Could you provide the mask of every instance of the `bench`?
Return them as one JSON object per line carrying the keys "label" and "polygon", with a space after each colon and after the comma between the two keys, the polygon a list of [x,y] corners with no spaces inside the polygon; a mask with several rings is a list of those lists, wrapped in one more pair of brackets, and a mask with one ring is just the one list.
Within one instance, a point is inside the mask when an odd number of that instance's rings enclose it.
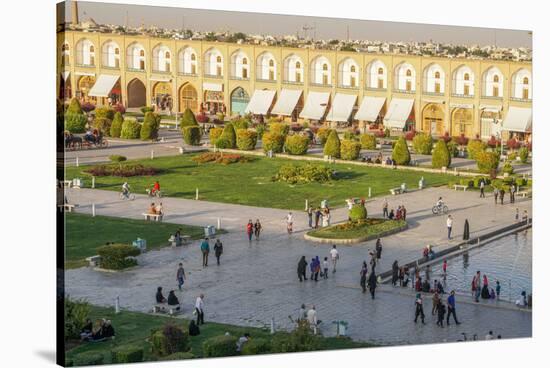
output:
{"label": "bench", "polygon": [[158,303],[153,306],[153,313],[168,313],[169,315],[173,315],[177,314],[182,313],[182,309],[181,304],[179,305],[170,305],[162,303]]}
{"label": "bench", "polygon": [[58,205],[58,209],[59,208],[61,212],[62,211],[72,212],[76,205],[65,203],[66,204]]}
{"label": "bench", "polygon": [[402,191],[401,187],[395,187],[397,188],[393,188],[389,190],[392,195],[401,194],[402,192]]}
{"label": "bench", "polygon": [[519,191],[515,193],[515,195],[520,196],[523,198],[530,197],[532,195],[532,191],[530,190],[527,190],[523,191]]}
{"label": "bench", "polygon": [[[191,238],[191,236],[187,235],[180,235],[181,243],[178,245],[182,245],[187,244],[190,242]],[[174,236],[172,235],[168,240],[172,247],[174,247],[178,246],[177,242],[175,240]]]}
{"label": "bench", "polygon": [[87,256],[86,261],[88,261],[90,267],[95,267],[99,266],[99,265],[101,258],[99,255],[95,255],[95,256],[88,257]]}
{"label": "bench", "polygon": [[152,219],[150,220],[157,221],[162,221],[163,214],[158,214],[142,213],[146,221]]}
{"label": "bench", "polygon": [[457,184],[453,185],[455,191],[459,189],[459,188],[464,190],[462,191],[466,191],[468,187],[469,186],[465,185],[464,185]]}

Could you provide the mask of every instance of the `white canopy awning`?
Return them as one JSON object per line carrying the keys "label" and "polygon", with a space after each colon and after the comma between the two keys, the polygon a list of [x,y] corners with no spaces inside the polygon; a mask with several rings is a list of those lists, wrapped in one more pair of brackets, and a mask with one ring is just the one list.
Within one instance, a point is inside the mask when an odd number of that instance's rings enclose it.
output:
{"label": "white canopy awning", "polygon": [[500,105],[483,105],[483,104],[479,106],[480,110],[483,110],[491,112],[495,112],[497,113],[501,111],[502,110],[502,106]]}
{"label": "white canopy awning", "polygon": [[373,122],[376,121],[385,102],[386,98],[384,97],[373,97],[365,96],[362,101],[360,106],[355,116],[355,120],[360,120]]}
{"label": "white canopy awning", "polygon": [[332,104],[331,108],[327,116],[327,121],[342,122],[347,122],[352,112],[357,99],[357,95],[352,95],[340,93],[336,93],[335,97]]}
{"label": "white canopy awning", "polygon": [[393,98],[390,103],[388,110],[384,118],[384,125],[388,127],[393,128],[403,129],[410,114],[412,110],[414,103],[414,99]]}
{"label": "white canopy awning", "polygon": [[518,107],[510,106],[507,114],[503,122],[503,130],[519,132],[527,132],[531,131],[532,119],[532,108],[522,108]]}
{"label": "white canopy awning", "polygon": [[328,103],[330,96],[330,92],[319,92],[311,91],[308,95],[304,108],[299,116],[300,118],[316,120],[320,120],[325,113]]}
{"label": "white canopy awning", "polygon": [[108,97],[111,91],[119,78],[119,75],[100,75],[94,85],[90,90],[88,94],[89,96],[102,97]]}
{"label": "white canopy awning", "polygon": [[62,71],[62,76],[64,81],[68,81],[67,80],[70,74],[70,71],[64,71],[63,73]]}
{"label": "white canopy awning", "polygon": [[203,90],[218,92],[224,91],[223,90],[223,85],[219,83],[214,83],[204,82],[203,85]]}
{"label": "white canopy awning", "polygon": [[281,115],[290,116],[296,107],[298,103],[299,99],[302,94],[301,90],[286,89],[282,89],[282,90],[270,114],[277,115]]}
{"label": "white canopy awning", "polygon": [[276,92],[272,90],[255,90],[245,110],[245,113],[250,113],[260,115],[265,115],[271,107]]}

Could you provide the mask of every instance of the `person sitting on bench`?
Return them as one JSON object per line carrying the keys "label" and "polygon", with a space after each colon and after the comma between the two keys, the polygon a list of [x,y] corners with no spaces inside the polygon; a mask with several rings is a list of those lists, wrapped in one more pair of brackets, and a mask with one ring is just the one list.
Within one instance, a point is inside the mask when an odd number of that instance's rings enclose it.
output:
{"label": "person sitting on bench", "polygon": [[171,290],[169,293],[168,297],[167,304],[171,306],[177,306],[176,310],[180,310],[180,303],[178,299],[175,294],[174,290]]}
{"label": "person sitting on bench", "polygon": [[162,291],[162,287],[159,286],[157,289],[156,298],[156,302],[159,304],[163,304],[167,302],[166,298],[163,296]]}
{"label": "person sitting on bench", "polygon": [[156,207],[155,203],[151,203],[150,208],[149,206],[148,214],[156,215],[157,213]]}

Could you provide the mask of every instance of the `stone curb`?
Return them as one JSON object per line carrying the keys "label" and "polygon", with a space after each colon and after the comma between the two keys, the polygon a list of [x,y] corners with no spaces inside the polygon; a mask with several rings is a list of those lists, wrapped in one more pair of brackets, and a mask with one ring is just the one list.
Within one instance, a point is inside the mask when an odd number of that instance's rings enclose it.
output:
{"label": "stone curb", "polygon": [[322,238],[313,236],[306,233],[304,235],[304,239],[310,241],[321,243],[328,243],[345,245],[348,244],[355,244],[367,241],[372,238],[380,238],[394,234],[408,229],[408,224],[403,225],[403,226],[383,232],[374,237],[372,236],[365,236],[357,238],[344,239],[340,239]]}

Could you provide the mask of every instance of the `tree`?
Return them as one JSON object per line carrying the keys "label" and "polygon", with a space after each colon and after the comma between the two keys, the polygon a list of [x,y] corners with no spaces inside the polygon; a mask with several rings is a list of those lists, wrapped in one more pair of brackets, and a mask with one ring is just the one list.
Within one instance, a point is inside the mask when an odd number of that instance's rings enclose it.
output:
{"label": "tree", "polygon": [[340,140],[336,131],[332,130],[329,134],[323,150],[323,154],[326,156],[330,156],[334,158],[339,158],[340,156]]}
{"label": "tree", "polygon": [[355,160],[359,157],[361,148],[361,143],[358,142],[354,140],[344,139],[341,143],[340,150],[340,154],[342,159],[347,160]]}
{"label": "tree", "polygon": [[73,98],[70,103],[66,112],[66,113],[81,114],[83,113],[79,100],[75,98]]}
{"label": "tree", "polygon": [[499,163],[499,152],[492,152],[482,151],[477,153],[475,159],[477,163],[478,168],[482,173],[489,174],[494,173],[498,169]]}
{"label": "tree", "polygon": [[451,155],[447,144],[443,140],[439,140],[436,144],[432,157],[432,167],[435,168],[450,167],[451,161]]}
{"label": "tree", "polygon": [[433,139],[431,135],[422,133],[420,134],[416,134],[413,139],[413,145],[414,151],[418,154],[428,155],[432,153],[431,152],[433,147]]}
{"label": "tree", "polygon": [[143,124],[140,132],[140,136],[141,140],[147,140],[151,139],[152,140],[158,138],[158,133],[160,120],[158,116],[152,112],[147,112],[145,115]]}
{"label": "tree", "polygon": [[235,148],[236,146],[236,134],[235,129],[232,123],[226,123],[223,132],[220,138],[223,138],[229,141],[230,144],[230,148]]}
{"label": "tree", "polygon": [[180,126],[183,128],[185,126],[197,126],[198,124],[194,114],[188,107],[184,112],[182,116],[181,122]]}
{"label": "tree", "polygon": [[398,165],[408,165],[410,162],[410,153],[406,142],[404,138],[400,137],[397,141],[395,145],[392,154],[392,158],[394,162]]}

